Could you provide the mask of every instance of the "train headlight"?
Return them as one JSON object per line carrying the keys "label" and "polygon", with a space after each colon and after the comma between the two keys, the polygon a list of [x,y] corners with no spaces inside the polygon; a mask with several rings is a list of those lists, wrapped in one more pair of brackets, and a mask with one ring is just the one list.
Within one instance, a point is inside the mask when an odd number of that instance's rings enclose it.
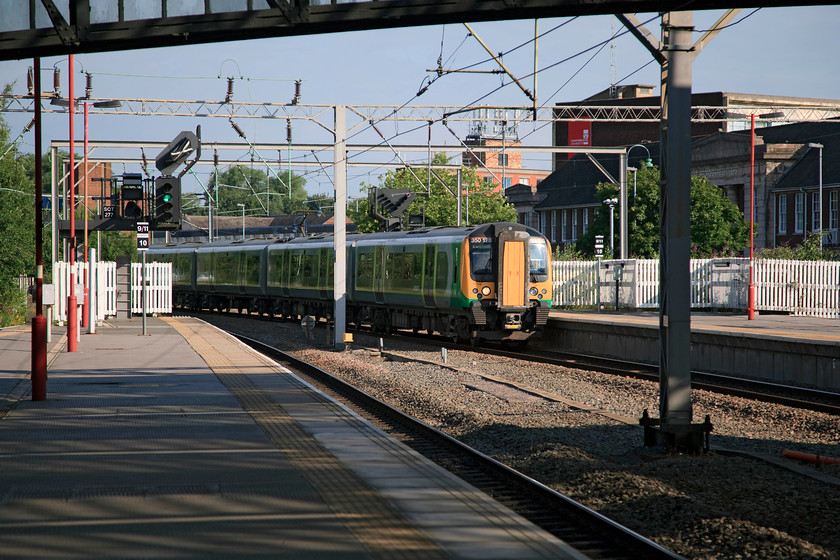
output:
{"label": "train headlight", "polygon": [[478,289],[477,288],[473,288],[472,291],[472,293],[476,294],[478,293]]}
{"label": "train headlight", "polygon": [[535,287],[531,287],[529,291],[530,295],[535,297],[539,294],[539,290]]}
{"label": "train headlight", "polygon": [[491,288],[488,286],[484,286],[481,290],[482,295],[487,296],[489,296],[491,292]]}

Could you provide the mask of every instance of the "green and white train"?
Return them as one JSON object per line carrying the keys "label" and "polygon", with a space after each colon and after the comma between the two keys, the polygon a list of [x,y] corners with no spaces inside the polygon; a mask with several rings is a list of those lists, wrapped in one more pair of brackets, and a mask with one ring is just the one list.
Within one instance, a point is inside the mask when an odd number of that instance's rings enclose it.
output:
{"label": "green and white train", "polygon": [[[346,315],[348,323],[373,326],[376,330],[409,329],[436,332],[462,340],[526,341],[540,332],[547,320],[552,296],[550,245],[546,238],[534,229],[511,223],[497,223],[466,227],[437,227],[398,232],[347,235]],[[199,244],[187,243],[152,247],[147,254],[150,261],[173,262],[174,305],[195,310],[231,310],[292,319],[307,315],[332,318],[335,254],[332,234],[288,239],[263,239]]]}

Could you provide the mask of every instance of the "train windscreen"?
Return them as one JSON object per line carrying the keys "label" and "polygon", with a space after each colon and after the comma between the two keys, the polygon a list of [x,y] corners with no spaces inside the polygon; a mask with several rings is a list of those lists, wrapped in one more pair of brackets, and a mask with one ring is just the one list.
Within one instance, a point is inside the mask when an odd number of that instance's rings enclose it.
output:
{"label": "train windscreen", "polygon": [[472,279],[478,282],[490,282],[494,281],[494,247],[493,238],[489,237],[469,237],[469,250],[470,268]]}
{"label": "train windscreen", "polygon": [[548,250],[547,245],[543,239],[537,238],[531,238],[529,245],[530,275],[531,282],[545,282],[548,278]]}

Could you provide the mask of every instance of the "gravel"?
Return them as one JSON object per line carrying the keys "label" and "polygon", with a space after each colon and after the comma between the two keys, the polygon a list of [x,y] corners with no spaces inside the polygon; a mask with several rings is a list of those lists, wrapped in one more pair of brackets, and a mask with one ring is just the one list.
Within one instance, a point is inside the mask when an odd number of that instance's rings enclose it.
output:
{"label": "gravel", "polygon": [[[645,408],[658,417],[658,384],[606,374],[502,358],[475,352],[448,350],[446,367],[424,363],[442,361],[439,349],[413,342],[385,341],[385,356],[378,355],[378,339],[358,333],[350,351],[338,352],[327,349],[325,331],[317,330],[309,346],[298,325],[209,315],[204,318],[220,326],[277,346],[350,382],[497,459],[690,559],[785,559],[840,558],[840,465],[802,466],[781,458],[782,450],[787,449],[840,458],[840,417],[696,390],[692,391],[695,422],[709,415],[714,426],[711,453],[700,456],[674,455],[643,446],[641,428],[635,423]],[[567,402],[549,401],[529,392],[486,380],[484,374],[558,396]],[[790,470],[748,454],[760,455],[791,466]],[[625,423],[600,413],[628,417]],[[388,359],[389,351],[398,354],[397,359]],[[719,448],[741,452],[732,455]]]}

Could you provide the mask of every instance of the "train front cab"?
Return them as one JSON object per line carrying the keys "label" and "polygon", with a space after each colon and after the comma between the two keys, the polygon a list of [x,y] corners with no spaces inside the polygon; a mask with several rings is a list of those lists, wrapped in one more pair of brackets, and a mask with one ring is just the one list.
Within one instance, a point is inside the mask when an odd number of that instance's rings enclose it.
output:
{"label": "train front cab", "polygon": [[472,232],[464,241],[461,285],[464,295],[469,301],[472,314],[473,330],[469,338],[511,342],[524,342],[538,335],[547,321],[551,302],[550,247],[545,237],[534,230],[518,224],[489,224]]}

